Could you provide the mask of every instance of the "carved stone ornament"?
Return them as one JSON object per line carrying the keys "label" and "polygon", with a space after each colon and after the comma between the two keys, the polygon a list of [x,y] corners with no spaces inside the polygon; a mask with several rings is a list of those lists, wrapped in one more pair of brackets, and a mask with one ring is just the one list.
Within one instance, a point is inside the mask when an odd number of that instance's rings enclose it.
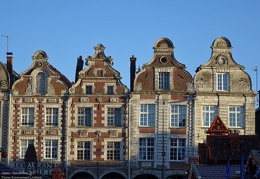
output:
{"label": "carved stone ornament", "polygon": [[24,129],[23,132],[24,135],[31,135],[32,134],[32,130],[26,129]]}
{"label": "carved stone ornament", "polygon": [[118,137],[118,134],[117,130],[109,130],[108,133],[109,133],[109,137]]}
{"label": "carved stone ornament", "polygon": [[55,91],[53,86],[49,83],[48,86],[48,94],[53,95],[55,94]]}
{"label": "carved stone ornament", "polygon": [[101,101],[102,103],[102,98],[96,98],[96,101],[100,103]]}
{"label": "carved stone ornament", "polygon": [[86,130],[79,130],[76,132],[78,132],[80,137],[87,136],[88,136],[88,131]]}
{"label": "carved stone ornament", "polygon": [[6,80],[1,80],[0,86],[1,85],[2,87],[6,87],[8,84]]}
{"label": "carved stone ornament", "polygon": [[18,89],[14,89],[12,93],[14,96],[18,95]]}
{"label": "carved stone ornament", "polygon": [[87,97],[81,97],[80,100],[82,102],[88,102],[89,100],[89,98]]}
{"label": "carved stone ornament", "polygon": [[31,83],[29,84],[28,85],[26,89],[26,95],[32,95],[32,88]]}
{"label": "carved stone ornament", "polygon": [[228,64],[227,63],[227,58],[225,56],[221,55],[217,57],[217,62],[220,66]]}
{"label": "carved stone ornament", "polygon": [[113,103],[114,103],[118,102],[118,98],[110,98],[109,101]]}
{"label": "carved stone ornament", "polygon": [[224,41],[220,41],[217,43],[217,47],[223,48],[227,47],[227,45]]}
{"label": "carved stone ornament", "polygon": [[69,90],[69,94],[74,94],[75,92],[75,90],[71,88]]}
{"label": "carved stone ornament", "polygon": [[250,90],[250,86],[248,80],[244,78],[240,78],[238,81],[240,87],[242,87],[243,91],[249,91]]}
{"label": "carved stone ornament", "polygon": [[99,139],[101,136],[101,131],[97,130],[95,133]]}
{"label": "carved stone ornament", "polygon": [[193,87],[192,83],[188,83],[186,87],[187,91],[191,91],[189,92],[193,91]]}
{"label": "carved stone ornament", "polygon": [[50,135],[57,135],[57,130],[47,130],[47,134]]}
{"label": "carved stone ornament", "polygon": [[51,103],[55,103],[56,101],[56,99],[48,99],[48,102]]}
{"label": "carved stone ornament", "polygon": [[32,99],[30,98],[25,98],[24,101],[26,103],[32,103]]}
{"label": "carved stone ornament", "polygon": [[142,84],[140,83],[136,83],[135,88],[135,90],[140,91],[142,90]]}

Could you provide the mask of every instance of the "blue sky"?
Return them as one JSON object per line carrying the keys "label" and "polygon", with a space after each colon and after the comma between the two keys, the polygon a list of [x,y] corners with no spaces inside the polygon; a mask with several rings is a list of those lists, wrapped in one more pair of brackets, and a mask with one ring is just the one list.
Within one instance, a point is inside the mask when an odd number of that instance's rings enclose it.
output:
{"label": "blue sky", "polygon": [[[137,65],[143,65],[153,58],[153,47],[158,38],[165,37],[171,39],[175,47],[175,56],[178,61],[186,65],[188,71],[194,76],[196,68],[208,61],[211,55],[211,44],[217,38],[223,36],[229,39],[233,47],[232,52],[234,60],[241,65],[246,67],[246,71],[251,76],[254,90],[256,89],[256,73],[253,69],[254,65],[259,65],[260,52],[259,48],[260,32],[260,0],[245,1],[233,0],[220,0],[216,1],[202,0],[133,0],[129,1],[119,0],[102,1],[98,0],[43,0],[1,0],[0,9],[0,35],[9,35],[9,51],[13,51],[14,63],[14,70],[20,74],[31,66],[33,54],[38,50],[44,50],[49,57],[49,62],[65,75],[69,80],[74,81],[77,56],[81,55],[85,58],[94,54],[94,46],[100,43],[106,47],[105,54],[114,58],[114,68],[119,71],[122,77],[122,82],[129,87],[129,58],[134,54],[137,58]],[[1,62],[6,62],[6,37],[0,36],[0,58]]]}

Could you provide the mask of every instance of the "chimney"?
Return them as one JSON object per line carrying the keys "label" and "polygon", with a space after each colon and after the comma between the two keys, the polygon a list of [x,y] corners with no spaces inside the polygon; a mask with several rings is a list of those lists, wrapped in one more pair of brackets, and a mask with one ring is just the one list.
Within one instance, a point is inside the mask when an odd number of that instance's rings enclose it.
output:
{"label": "chimney", "polygon": [[13,68],[13,55],[12,57],[13,53],[12,52],[8,52],[6,53],[7,57],[6,55],[7,61],[7,70],[9,74],[10,78],[10,89],[14,81]]}
{"label": "chimney", "polygon": [[83,63],[82,56],[79,56],[77,60],[76,72],[75,77],[75,84],[77,82],[78,78],[78,74],[83,68]]}
{"label": "chimney", "polygon": [[136,56],[135,58],[133,54],[131,58],[130,56],[130,91],[133,92],[134,86],[134,81],[136,73]]}

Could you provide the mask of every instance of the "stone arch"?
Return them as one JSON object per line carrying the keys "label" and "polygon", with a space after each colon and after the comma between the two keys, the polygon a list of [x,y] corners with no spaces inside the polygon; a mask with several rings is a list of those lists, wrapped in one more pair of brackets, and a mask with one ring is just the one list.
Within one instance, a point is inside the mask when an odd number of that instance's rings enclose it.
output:
{"label": "stone arch", "polygon": [[80,170],[76,170],[71,173],[69,177],[69,179],[93,179],[97,178],[96,174],[90,170],[86,169],[85,170],[83,169],[78,169]]}
{"label": "stone arch", "polygon": [[[99,178],[102,179],[106,179],[110,177],[111,176],[115,176],[116,177],[121,175],[122,177],[120,178],[125,178],[126,179],[127,177],[127,176],[124,172],[119,170],[116,171],[112,169],[110,170],[108,170],[102,173],[101,173]],[[105,176],[107,176],[107,174],[112,174],[106,178]]]}
{"label": "stone arch", "polygon": [[142,174],[135,176],[134,179],[158,179],[155,175],[149,174]]}

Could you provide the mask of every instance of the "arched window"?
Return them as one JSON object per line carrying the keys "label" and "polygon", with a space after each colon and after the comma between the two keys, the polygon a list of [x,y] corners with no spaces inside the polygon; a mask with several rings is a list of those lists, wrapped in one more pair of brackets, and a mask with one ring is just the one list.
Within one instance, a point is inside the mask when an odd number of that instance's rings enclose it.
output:
{"label": "arched window", "polygon": [[45,94],[47,93],[46,90],[47,92],[46,88],[47,90],[46,86],[47,88],[46,78],[44,73],[41,72],[37,74],[36,79],[36,93],[39,94]]}

